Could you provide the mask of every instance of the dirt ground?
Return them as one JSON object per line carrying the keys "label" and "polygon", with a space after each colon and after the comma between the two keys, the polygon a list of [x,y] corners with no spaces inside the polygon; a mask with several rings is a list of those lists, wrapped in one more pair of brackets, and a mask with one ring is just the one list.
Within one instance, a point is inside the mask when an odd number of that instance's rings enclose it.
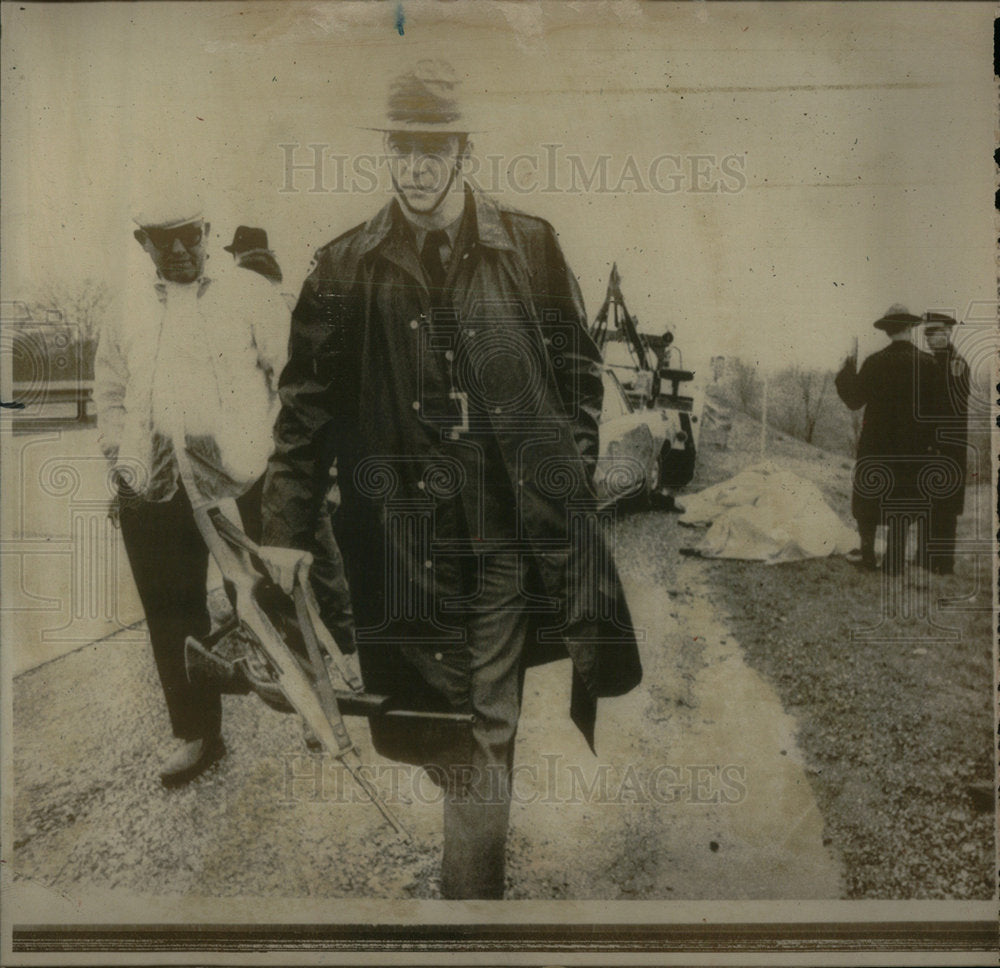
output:
{"label": "dirt ground", "polygon": [[[886,620],[878,633],[864,634],[880,624],[881,576],[858,572],[843,560],[825,559],[763,569],[740,561],[713,564],[714,599],[732,623],[748,661],[774,685],[785,709],[799,722],[798,739],[831,842],[844,861],[848,898],[916,898],[987,899],[995,896],[995,813],[976,806],[975,785],[992,784],[995,753],[991,696],[990,595],[980,596],[978,613],[938,613],[943,629]],[[967,562],[954,577],[934,579],[927,593],[934,599],[960,599],[974,580]]]}
{"label": "dirt ground", "polygon": [[[506,895],[512,899],[991,898],[994,814],[978,810],[967,787],[992,778],[990,583],[975,590],[976,562],[963,559],[956,575],[919,589],[939,629],[878,622],[886,595],[877,577],[861,574],[840,558],[773,567],[743,562],[711,562],[679,554],[698,537],[665,511],[641,511],[620,518],[616,554],[641,640],[645,680],[630,696],[600,703],[596,759],[568,721],[570,671],[567,661],[529,671],[519,737]],[[306,753],[296,718],[271,711],[253,696],[225,697],[226,758],[184,789],[163,790],[155,776],[169,740],[166,717],[147,644],[131,630],[89,645],[17,676],[14,683],[13,881],[76,906],[90,903],[117,917],[137,898],[148,913],[172,898],[436,898],[442,807],[420,773],[397,773],[371,751],[364,721],[348,722],[366,763],[414,838],[401,842],[331,760]],[[768,455],[816,482],[843,516],[851,462],[777,436]],[[721,480],[758,459],[755,426],[737,419],[726,442],[705,438],[695,488]]]}
{"label": "dirt ground", "polygon": [[[955,576],[918,576],[917,596],[926,596],[929,606],[926,623],[883,616],[885,593],[880,576],[858,571],[841,558],[762,568],[745,562],[713,562],[711,581],[717,606],[731,621],[750,665],[766,676],[799,724],[798,737],[832,845],[844,860],[848,898],[989,899],[996,893],[995,814],[978,802],[976,788],[993,784],[995,753],[991,692],[992,670],[990,634],[992,603],[988,579],[972,599],[967,598],[976,583],[976,560],[961,560]],[[988,559],[981,570],[991,573]]]}
{"label": "dirt ground", "polygon": [[[997,761],[993,695],[993,556],[990,551],[994,495],[988,485],[969,486],[958,534],[960,551],[954,576],[935,576],[918,569],[895,581],[857,570],[840,557],[773,566],[734,561],[712,561],[708,575],[713,612],[728,621],[741,643],[746,660],[775,687],[784,708],[799,724],[797,736],[832,846],[843,861],[847,898],[985,899],[996,896],[997,817],[988,799]],[[771,430],[767,456],[817,484],[844,521],[849,523],[851,461]],[[759,459],[760,425],[737,413],[729,435],[707,434],[694,487],[717,483]]]}
{"label": "dirt ground", "polygon": [[[843,892],[839,862],[824,844],[823,824],[794,739],[795,726],[764,679],[747,666],[729,629],[706,612],[705,564],[676,554],[681,534],[674,515],[647,513],[627,517],[620,526],[619,547],[624,578],[642,641],[646,680],[632,695],[601,703],[596,760],[568,721],[570,671],[566,661],[529,672],[517,752],[518,772],[512,813],[507,897],[512,898],[836,898]],[[440,805],[419,775],[402,775],[395,795],[378,768],[390,766],[369,750],[364,722],[350,721],[363,754],[414,836],[414,844],[400,843],[371,806],[358,802],[352,785],[328,758],[306,754],[296,718],[271,711],[252,696],[226,697],[224,726],[230,755],[185,789],[166,791],[155,779],[167,729],[154,671],[145,645],[109,639],[19,676],[15,688],[15,874],[70,897],[102,889],[152,895],[435,898],[440,848]]]}

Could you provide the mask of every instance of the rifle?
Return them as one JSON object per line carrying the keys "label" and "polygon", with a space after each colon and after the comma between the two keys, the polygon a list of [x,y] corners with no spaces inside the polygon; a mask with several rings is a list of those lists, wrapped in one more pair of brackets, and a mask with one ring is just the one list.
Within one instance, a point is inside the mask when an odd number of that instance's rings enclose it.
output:
{"label": "rifle", "polygon": [[[462,726],[473,723],[472,714],[398,709],[392,697],[366,693],[355,656],[343,653],[323,623],[309,581],[310,554],[302,551],[295,562],[291,594],[283,592],[267,559],[276,549],[259,548],[232,519],[240,516],[233,500],[211,502],[200,497],[183,444],[174,444],[182,479],[190,498],[196,523],[230,590],[234,611],[234,619],[201,642],[189,636],[184,644],[188,677],[211,680],[224,691],[244,693],[254,690],[271,708],[299,714],[327,750],[342,763],[389,824],[407,842],[412,837],[384,802],[374,784],[364,775],[362,759],[344,724],[343,713],[367,716],[401,716],[445,721]],[[346,689],[334,689],[327,657]]]}

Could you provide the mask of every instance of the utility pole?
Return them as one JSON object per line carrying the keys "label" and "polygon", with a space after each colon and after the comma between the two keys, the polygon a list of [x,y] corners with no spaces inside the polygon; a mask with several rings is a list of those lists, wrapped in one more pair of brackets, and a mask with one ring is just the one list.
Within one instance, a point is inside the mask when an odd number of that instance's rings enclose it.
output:
{"label": "utility pole", "polygon": [[762,404],[761,429],[760,456],[762,460],[766,457],[768,419],[768,412],[769,380],[766,372],[762,376],[763,381]]}

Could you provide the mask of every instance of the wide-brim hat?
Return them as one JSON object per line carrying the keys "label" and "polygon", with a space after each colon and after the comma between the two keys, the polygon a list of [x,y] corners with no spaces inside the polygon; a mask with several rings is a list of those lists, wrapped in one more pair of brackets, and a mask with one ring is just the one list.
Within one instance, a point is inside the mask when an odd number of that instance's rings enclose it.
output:
{"label": "wide-brim hat", "polygon": [[383,116],[359,127],[374,131],[450,134],[467,134],[484,130],[469,111],[470,105],[467,99],[460,95],[461,82],[451,64],[441,59],[422,59],[390,81]]}
{"label": "wide-brim hat", "polygon": [[907,308],[899,304],[893,304],[882,317],[874,322],[874,328],[882,330],[889,334],[895,333],[921,322],[921,318],[909,312]]}
{"label": "wide-brim hat", "polygon": [[242,225],[237,227],[232,243],[222,248],[234,255],[257,249],[265,250],[269,249],[267,233],[264,229]]}
{"label": "wide-brim hat", "polygon": [[954,317],[942,313],[926,312],[923,317],[923,321],[926,325],[931,326],[952,327],[960,324]]}

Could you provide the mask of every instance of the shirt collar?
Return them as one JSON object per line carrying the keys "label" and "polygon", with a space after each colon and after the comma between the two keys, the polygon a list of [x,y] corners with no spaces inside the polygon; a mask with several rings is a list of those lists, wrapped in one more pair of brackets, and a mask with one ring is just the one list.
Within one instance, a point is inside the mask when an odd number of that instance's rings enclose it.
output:
{"label": "shirt collar", "polygon": [[[447,236],[450,249],[454,251],[456,241],[465,213],[465,208],[463,212],[451,223],[443,228],[443,230]],[[415,238],[417,253],[421,252],[423,247],[424,242],[430,230],[422,228],[411,222],[410,221],[409,227]]]}
{"label": "shirt collar", "polygon": [[[492,199],[467,187],[467,198],[471,196],[475,218],[476,236],[479,243],[489,248],[515,250],[514,244],[502,222],[499,207]],[[382,244],[401,220],[405,220],[395,197],[366,223],[361,234],[360,243],[362,255],[374,250]],[[454,226],[456,234],[462,220],[458,219]],[[454,247],[455,236],[448,234]]]}
{"label": "shirt collar", "polygon": [[[165,304],[167,300],[168,284],[158,273],[153,285],[158,299],[161,303]],[[212,282],[214,277],[203,275],[190,285],[197,285],[197,298],[201,298],[208,287]]]}

